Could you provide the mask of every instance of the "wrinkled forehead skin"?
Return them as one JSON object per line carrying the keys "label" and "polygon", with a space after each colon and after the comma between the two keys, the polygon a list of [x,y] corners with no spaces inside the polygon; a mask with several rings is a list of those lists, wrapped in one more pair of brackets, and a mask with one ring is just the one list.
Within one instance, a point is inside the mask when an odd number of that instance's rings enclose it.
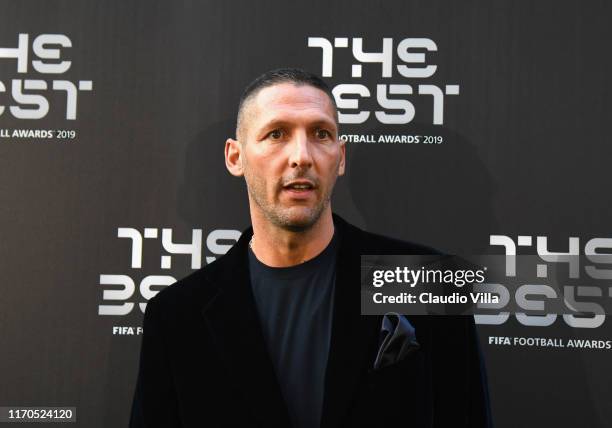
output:
{"label": "wrinkled forehead skin", "polygon": [[292,82],[283,82],[262,88],[249,96],[244,102],[238,116],[237,137],[243,143],[252,138],[253,131],[271,121],[284,121],[299,124],[307,120],[311,122],[316,121],[327,122],[335,128],[336,134],[338,129],[337,110],[335,105],[326,92],[310,85],[304,84],[296,84]]}

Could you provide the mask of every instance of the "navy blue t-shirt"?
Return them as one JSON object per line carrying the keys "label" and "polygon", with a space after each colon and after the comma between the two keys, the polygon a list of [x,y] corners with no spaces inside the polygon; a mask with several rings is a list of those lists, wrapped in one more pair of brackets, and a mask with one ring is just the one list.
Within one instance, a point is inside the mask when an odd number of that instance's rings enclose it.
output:
{"label": "navy blue t-shirt", "polygon": [[249,248],[249,262],[251,282],[265,341],[275,369],[276,374],[283,396],[288,407],[293,427],[298,428],[312,428],[320,426],[323,399],[325,374],[330,344],[338,237],[336,232],[329,245],[317,257],[295,266],[279,268],[270,267],[260,262]]}

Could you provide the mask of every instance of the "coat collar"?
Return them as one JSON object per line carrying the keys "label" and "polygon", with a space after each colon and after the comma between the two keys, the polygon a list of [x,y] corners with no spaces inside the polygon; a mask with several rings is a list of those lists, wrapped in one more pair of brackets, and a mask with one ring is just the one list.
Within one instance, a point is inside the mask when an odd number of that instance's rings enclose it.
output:
{"label": "coat collar", "polygon": [[[283,398],[264,339],[251,286],[248,265],[248,245],[253,232],[251,227],[244,231],[239,240],[216,264],[208,275],[208,280],[216,290],[214,298],[208,301],[202,311],[221,357],[224,362],[234,387],[241,391],[255,418],[264,426],[290,426],[288,410]],[[331,341],[326,373],[321,427],[330,428],[338,425],[346,411],[357,382],[367,369],[367,355],[375,352],[379,317],[360,316],[359,256],[362,231],[333,214],[334,224],[340,236],[340,243],[337,259]]]}

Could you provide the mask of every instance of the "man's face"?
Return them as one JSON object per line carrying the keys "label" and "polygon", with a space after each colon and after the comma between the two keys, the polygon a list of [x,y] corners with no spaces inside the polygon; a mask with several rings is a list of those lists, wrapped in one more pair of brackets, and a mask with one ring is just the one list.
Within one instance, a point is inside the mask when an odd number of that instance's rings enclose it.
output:
{"label": "man's face", "polygon": [[329,209],[330,198],[337,177],[344,174],[345,154],[344,142],[339,140],[334,107],[325,92],[308,85],[296,85],[292,83],[282,83],[262,89],[245,106],[240,134],[240,171],[230,171],[236,175],[245,175],[251,206],[276,226],[292,230],[304,230],[315,224],[325,209]]}

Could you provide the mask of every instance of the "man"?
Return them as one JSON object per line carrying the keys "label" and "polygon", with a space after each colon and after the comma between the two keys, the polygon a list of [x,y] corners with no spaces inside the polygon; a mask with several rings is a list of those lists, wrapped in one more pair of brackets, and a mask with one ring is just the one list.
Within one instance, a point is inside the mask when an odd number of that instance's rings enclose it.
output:
{"label": "man", "polygon": [[252,225],[225,256],[166,289],[149,301],[145,316],[140,366],[132,413],[131,427],[310,427],[393,426],[478,427],[488,425],[487,396],[471,317],[412,317],[407,325],[414,330],[420,347],[397,363],[375,369],[383,317],[360,315],[360,254],[428,254],[430,249],[361,231],[332,213],[330,199],[335,182],[345,169],[345,144],[339,139],[337,112],[331,91],[319,77],[301,70],[283,69],[265,73],[248,86],[240,102],[235,139],[226,140],[225,163],[231,174],[246,178]]}

